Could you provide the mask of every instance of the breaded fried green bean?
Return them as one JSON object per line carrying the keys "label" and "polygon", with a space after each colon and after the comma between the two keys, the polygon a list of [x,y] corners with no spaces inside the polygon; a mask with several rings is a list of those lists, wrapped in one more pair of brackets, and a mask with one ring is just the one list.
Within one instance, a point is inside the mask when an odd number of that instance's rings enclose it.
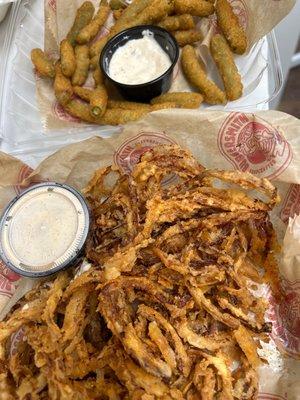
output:
{"label": "breaded fried green bean", "polygon": [[169,31],[186,30],[192,29],[195,28],[195,23],[192,15],[188,14],[181,14],[183,15],[179,15],[169,16],[165,18],[160,22],[157,25]]}
{"label": "breaded fried green bean", "polygon": [[102,51],[108,40],[108,36],[104,36],[91,45],[89,51],[90,58],[92,59],[96,56],[99,58]]}
{"label": "breaded fried green bean", "polygon": [[182,63],[183,71],[186,77],[190,83],[198,89],[203,96],[205,101],[210,104],[222,104],[226,102],[226,98],[225,94],[213,81],[209,80],[206,74],[199,63],[197,55],[195,50],[192,46],[188,45],[183,48],[182,53]]}
{"label": "breaded fried green bean", "polygon": [[119,20],[117,21],[115,25],[115,29],[118,30],[120,25],[129,21],[130,20],[135,19],[133,18],[137,15],[144,9],[149,5],[150,5],[153,0],[133,0],[130,5],[127,6]]}
{"label": "breaded fried green bean", "polygon": [[71,100],[73,93],[73,89],[69,78],[65,77],[63,73],[62,72],[61,65],[58,63],[55,68],[55,73],[56,71],[54,82],[54,89],[55,95],[58,101],[61,105],[65,105],[66,104]]}
{"label": "breaded fried green bean", "polygon": [[123,19],[123,14],[121,17],[112,28],[110,32],[109,39],[115,35],[123,30],[136,26],[140,25],[149,24],[154,24],[158,22],[167,16],[170,11],[171,6],[168,0],[154,0],[138,14],[131,18],[127,18]]}
{"label": "breaded fried green bean", "polygon": [[73,88],[74,94],[75,94],[83,100],[89,103],[90,101],[92,90],[90,89],[79,86],[73,86]]}
{"label": "breaded fried green bean", "polygon": [[121,9],[113,11],[113,15],[115,20],[116,20],[120,19],[121,15],[122,15],[123,11],[124,10]]}
{"label": "breaded fried green bean", "polygon": [[197,42],[203,39],[202,35],[199,31],[191,30],[184,30],[182,31],[176,31],[172,32],[173,35],[177,41],[180,47],[181,46],[182,47],[188,44],[192,44]]}
{"label": "breaded fried green bean", "polygon": [[44,52],[40,49],[33,49],[31,52],[31,60],[36,70],[42,77],[53,78],[54,78],[55,74],[55,70],[53,62],[48,58],[46,56]]}
{"label": "breaded fried green bean", "polygon": [[136,121],[148,113],[144,110],[143,109],[139,110],[133,110],[113,109],[108,109],[103,116],[96,119],[96,121],[106,125],[122,125],[132,121]]}
{"label": "breaded fried green bean", "polygon": [[149,104],[143,103],[134,102],[119,100],[108,100],[107,108],[110,109],[115,109],[134,110],[142,110],[149,111],[151,110],[151,106]]}
{"label": "breaded fried green bean", "polygon": [[175,103],[177,108],[197,109],[199,108],[203,100],[203,96],[199,93],[191,92],[175,92],[171,93],[166,93],[159,96],[151,100],[151,104],[158,104],[162,103],[171,102]]}
{"label": "breaded fried green bean", "polygon": [[69,42],[69,41],[65,39],[61,42],[60,47],[60,57],[61,67],[62,71],[65,76],[70,78],[74,74],[76,67],[76,60],[74,50],[72,46]]}
{"label": "breaded fried green bean", "polygon": [[200,17],[205,17],[210,15],[213,14],[214,10],[214,6],[211,2],[203,0],[174,0],[174,8],[175,14],[189,14]]}
{"label": "breaded fried green bean", "polygon": [[124,3],[120,0],[110,0],[109,5],[111,9],[111,10],[115,10],[124,9],[125,7]]}
{"label": "breaded fried green bean", "polygon": [[162,103],[151,105],[151,111],[154,111],[168,109],[176,108],[176,103],[174,102],[165,102],[163,103]]}
{"label": "breaded fried green bean", "polygon": [[71,115],[74,117],[78,118],[83,121],[92,123],[96,123],[95,119],[92,116],[90,112],[90,108],[89,104],[88,104],[76,99],[74,99],[64,105],[64,109]]}
{"label": "breaded fried green bean", "polygon": [[218,24],[228,42],[230,47],[234,53],[239,54],[244,54],[247,48],[247,38],[245,33],[239,22],[238,17],[234,13],[232,8],[230,4],[227,0],[217,0],[216,5],[216,12]]}
{"label": "breaded fried green bean", "polygon": [[102,72],[99,66],[97,66],[93,72],[93,76],[95,84],[95,88],[96,87],[104,83],[104,77]]}
{"label": "breaded fried green bean", "polygon": [[107,0],[102,0],[100,4],[99,9],[92,21],[83,28],[79,33],[77,37],[77,42],[81,44],[85,44],[96,37],[100,29],[105,23],[108,17],[110,12],[110,8],[107,2]]}
{"label": "breaded fried green bean", "polygon": [[73,47],[74,46],[76,45],[76,40],[79,33],[84,27],[90,23],[93,17],[95,10],[94,5],[89,1],[85,1],[77,11],[76,15],[75,20],[72,27],[67,36],[67,39]]}
{"label": "breaded fried green bean", "polygon": [[103,116],[106,110],[108,97],[107,91],[104,85],[100,85],[91,92],[90,101],[91,111],[92,115],[96,117],[101,116],[99,117]]}
{"label": "breaded fried green bean", "polygon": [[220,34],[216,34],[211,41],[210,47],[212,56],[217,66],[223,81],[227,98],[232,101],[237,99],[241,97],[243,92],[243,86],[241,81],[241,77],[239,73],[233,57],[233,55],[224,37]]}
{"label": "breaded fried green bean", "polygon": [[74,73],[72,78],[72,82],[73,86],[82,86],[85,82],[87,78],[89,69],[90,62],[89,55],[89,50],[88,46],[84,45],[77,45],[75,48],[76,65],[76,69]]}

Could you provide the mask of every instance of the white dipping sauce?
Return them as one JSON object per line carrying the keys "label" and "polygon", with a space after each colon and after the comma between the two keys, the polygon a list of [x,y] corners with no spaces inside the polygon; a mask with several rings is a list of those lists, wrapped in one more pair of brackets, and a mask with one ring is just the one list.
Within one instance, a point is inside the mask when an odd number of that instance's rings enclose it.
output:
{"label": "white dipping sauce", "polygon": [[119,47],[112,56],[109,66],[109,76],[116,81],[125,84],[133,85],[147,83],[161,76],[168,70],[172,63],[169,56],[160,46],[154,38],[153,33],[149,31],[144,31],[142,39],[133,39],[129,41],[123,46]]}

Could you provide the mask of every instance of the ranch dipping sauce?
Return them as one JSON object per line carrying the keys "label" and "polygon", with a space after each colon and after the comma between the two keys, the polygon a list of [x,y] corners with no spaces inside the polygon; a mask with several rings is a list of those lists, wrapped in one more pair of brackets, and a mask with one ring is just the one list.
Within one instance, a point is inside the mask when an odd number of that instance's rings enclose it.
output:
{"label": "ranch dipping sauce", "polygon": [[120,83],[131,85],[143,84],[154,80],[164,74],[169,69],[172,64],[170,57],[168,55],[161,47],[155,39],[153,34],[149,30],[143,31],[143,38],[139,39],[133,39],[129,41],[124,45],[118,48],[112,56],[109,66],[109,76],[114,80]]}

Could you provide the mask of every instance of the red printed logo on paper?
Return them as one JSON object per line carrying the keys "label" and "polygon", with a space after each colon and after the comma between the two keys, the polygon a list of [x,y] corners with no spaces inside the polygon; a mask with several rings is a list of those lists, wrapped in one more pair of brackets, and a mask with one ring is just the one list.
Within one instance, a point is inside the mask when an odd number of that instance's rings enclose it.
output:
{"label": "red printed logo on paper", "polygon": [[278,395],[274,394],[266,393],[259,393],[258,396],[258,400],[287,400],[287,397],[285,396]]}
{"label": "red printed logo on paper", "polygon": [[266,121],[256,116],[252,118],[248,115],[241,113],[231,113],[224,122],[219,132],[218,140],[218,144],[220,151],[225,158],[237,169],[244,172],[250,172],[255,175],[269,179],[273,179],[279,176],[289,165],[292,159],[293,154],[290,145],[277,129]]}
{"label": "red printed logo on paper", "polygon": [[51,9],[55,12],[56,12],[56,0],[48,0],[48,4]]}
{"label": "red printed logo on paper", "polygon": [[55,101],[52,106],[52,110],[54,115],[61,120],[64,121],[76,123],[81,123],[81,120],[78,118],[74,117],[67,113],[61,105],[56,101]]}
{"label": "red printed logo on paper", "polygon": [[1,274],[0,275],[0,296],[5,296],[11,298],[15,290],[15,286],[14,285],[8,278]]}
{"label": "red printed logo on paper", "polygon": [[294,184],[292,184],[283,202],[282,211],[281,209],[280,218],[281,218],[283,222],[287,223],[290,217],[292,218],[296,215],[300,215],[300,185]]}
{"label": "red printed logo on paper", "polygon": [[[234,14],[238,17],[240,25],[246,30],[248,25],[248,15],[247,6],[245,0],[229,0],[230,3],[232,7]],[[218,26],[216,14],[214,12],[214,14],[210,16],[210,21],[215,33],[219,33],[221,32]]]}
{"label": "red printed logo on paper", "polygon": [[300,281],[292,282],[282,279],[282,286],[284,294],[284,297],[279,304],[275,301],[271,294],[269,296],[270,305],[267,316],[273,325],[272,335],[276,343],[289,355],[295,357],[300,357]]}
{"label": "red printed logo on paper", "polygon": [[114,161],[124,172],[128,174],[132,172],[134,166],[139,162],[142,155],[149,150],[159,145],[171,145],[176,144],[176,142],[162,133],[148,132],[142,132],[134,137],[127,140],[123,144],[116,152],[114,156]]}
{"label": "red printed logo on paper", "polygon": [[1,260],[0,262],[0,275],[1,275],[7,278],[10,282],[15,282],[19,280],[22,277],[8,268],[6,266]]}

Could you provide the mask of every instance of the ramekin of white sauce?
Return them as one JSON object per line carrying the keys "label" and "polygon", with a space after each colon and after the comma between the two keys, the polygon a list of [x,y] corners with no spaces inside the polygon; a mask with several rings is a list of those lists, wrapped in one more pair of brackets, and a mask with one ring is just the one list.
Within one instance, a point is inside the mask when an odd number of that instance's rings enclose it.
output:
{"label": "ramekin of white sauce", "polygon": [[148,101],[152,98],[168,91],[171,85],[173,72],[179,56],[179,47],[173,36],[167,31],[159,27],[143,25],[131,28],[120,33],[110,40],[103,49],[100,60],[100,66],[105,76],[114,84],[124,97],[130,100],[141,101]]}
{"label": "ramekin of white sauce", "polygon": [[48,182],[30,187],[11,202],[6,209],[0,220],[0,257],[7,267],[23,276],[34,277],[47,276],[71,265],[78,257],[87,239],[90,221],[88,207],[84,199],[79,192],[70,186]]}

